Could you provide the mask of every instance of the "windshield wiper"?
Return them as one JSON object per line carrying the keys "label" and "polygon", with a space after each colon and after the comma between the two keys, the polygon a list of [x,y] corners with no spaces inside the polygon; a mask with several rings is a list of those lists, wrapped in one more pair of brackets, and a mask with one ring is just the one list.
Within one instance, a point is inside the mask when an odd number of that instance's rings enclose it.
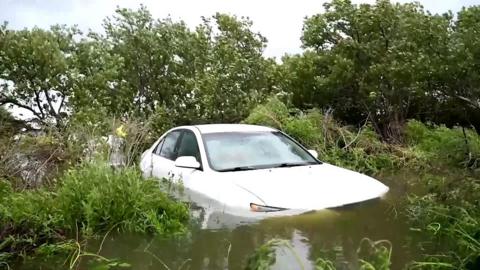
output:
{"label": "windshield wiper", "polygon": [[273,168],[291,167],[300,166],[304,166],[316,164],[318,163],[308,162],[304,162],[306,163],[283,163],[273,166]]}
{"label": "windshield wiper", "polygon": [[251,166],[240,166],[238,167],[237,167],[222,169],[216,171],[223,172],[227,172],[240,171],[255,170],[258,168]]}
{"label": "windshield wiper", "polygon": [[306,162],[304,163],[284,163],[278,164],[271,166],[242,166],[217,170],[219,172],[228,172],[241,171],[254,170],[261,169],[276,168],[301,166],[305,166],[309,165],[320,164],[316,162]]}

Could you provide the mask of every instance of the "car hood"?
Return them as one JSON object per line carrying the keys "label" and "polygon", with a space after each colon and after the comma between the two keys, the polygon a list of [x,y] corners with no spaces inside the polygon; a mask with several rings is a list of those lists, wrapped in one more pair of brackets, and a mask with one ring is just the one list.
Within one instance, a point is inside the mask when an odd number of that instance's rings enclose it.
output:
{"label": "car hood", "polygon": [[368,200],[380,197],[390,189],[385,185],[371,177],[362,174],[328,164],[324,163],[317,165],[266,169],[226,173],[231,182],[254,195],[264,203],[269,206],[280,207],[292,209],[316,210],[340,206]]}

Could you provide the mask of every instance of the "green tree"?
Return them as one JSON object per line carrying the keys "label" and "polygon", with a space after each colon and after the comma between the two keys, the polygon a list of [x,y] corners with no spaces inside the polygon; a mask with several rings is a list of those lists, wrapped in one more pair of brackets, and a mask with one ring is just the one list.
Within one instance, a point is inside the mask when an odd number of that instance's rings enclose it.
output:
{"label": "green tree", "polygon": [[449,101],[449,110],[442,116],[453,118],[448,120],[461,122],[464,125],[473,125],[480,134],[480,48],[480,5],[467,8],[463,8],[457,15],[457,19],[453,25],[453,31],[449,46],[450,54],[447,59],[448,63],[444,65],[443,72],[439,75],[438,79],[443,94]]}
{"label": "green tree", "polygon": [[[170,19],[154,20],[148,10],[143,6],[138,10],[118,9],[116,15],[105,21],[106,37],[96,39],[103,42],[108,52],[103,52],[99,55],[91,55],[88,66],[109,54],[109,60],[104,62],[114,63],[104,70],[110,70],[119,77],[101,81],[102,91],[93,91],[86,97],[96,95],[111,112],[120,113],[135,113],[147,117],[153,114],[161,114],[165,117],[175,118],[176,124],[207,122],[230,122],[239,121],[245,117],[253,106],[264,99],[273,90],[273,79],[270,69],[276,64],[271,60],[263,58],[262,53],[267,40],[259,34],[250,30],[252,23],[247,19],[218,14],[204,20],[195,30],[190,30],[182,21],[174,22]],[[91,54],[91,50],[86,49],[87,55]]]}
{"label": "green tree", "polygon": [[[399,138],[406,119],[419,117],[426,105],[426,101],[437,98],[434,93],[438,89],[427,89],[434,67],[444,58],[440,56],[448,46],[451,15],[432,15],[424,10],[418,3],[394,4],[387,0],[379,0],[373,5],[368,4],[354,5],[348,0],[335,0],[325,5],[325,12],[305,19],[302,39],[304,48],[317,54],[317,71],[310,76],[315,83],[311,90],[315,92],[327,92],[331,99],[328,103],[335,109],[337,116],[348,122],[358,123],[358,119],[370,117],[378,131],[386,138]],[[321,106],[326,103],[321,99],[326,94],[316,94],[311,103]],[[298,103],[308,103],[299,99]]]}
{"label": "green tree", "polygon": [[194,91],[193,95],[198,97],[197,115],[204,121],[213,122],[237,122],[245,118],[253,107],[260,102],[264,101],[267,96],[274,92],[274,79],[272,71],[275,67],[274,61],[270,59],[265,59],[262,54],[267,42],[263,36],[251,31],[252,22],[243,18],[239,19],[235,17],[217,13],[210,19],[204,19],[204,23],[196,28],[196,55],[195,76],[192,83]]}
{"label": "green tree", "polygon": [[178,99],[183,99],[188,91],[185,86],[185,77],[192,70],[187,62],[191,60],[188,43],[191,33],[183,22],[174,22],[169,18],[162,20],[154,20],[148,10],[143,6],[138,10],[118,9],[115,16],[106,19],[104,24],[106,33],[105,41],[111,49],[113,54],[122,60],[122,65],[119,71],[119,83],[114,86],[115,91],[125,98],[127,102],[121,102],[124,110],[148,115],[155,111],[156,105],[175,106]]}
{"label": "green tree", "polygon": [[61,26],[53,26],[50,31],[37,28],[21,30],[20,31],[8,30],[6,24],[0,28],[0,80],[1,84],[0,105],[6,105],[13,106],[27,110],[33,115],[33,120],[43,125],[55,125],[61,128],[67,115],[68,99],[71,94],[75,84],[76,74],[72,69],[72,61],[75,50],[74,36],[79,34],[78,29]]}

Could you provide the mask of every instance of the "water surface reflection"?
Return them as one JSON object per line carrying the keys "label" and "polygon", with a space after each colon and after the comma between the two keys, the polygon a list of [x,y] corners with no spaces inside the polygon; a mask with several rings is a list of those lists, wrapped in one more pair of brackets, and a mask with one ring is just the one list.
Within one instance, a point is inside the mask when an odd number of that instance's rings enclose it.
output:
{"label": "water surface reflection", "polygon": [[[353,206],[290,217],[275,218],[262,221],[256,224],[242,225],[232,229],[206,230],[195,228],[186,236],[179,237],[172,239],[131,235],[110,236],[103,245],[102,255],[111,258],[118,258],[131,264],[133,269],[161,269],[167,266],[171,269],[244,269],[246,260],[257,247],[273,238],[289,239],[304,268],[310,269],[315,259],[334,253],[337,265],[342,269],[356,269],[358,261],[357,250],[363,238],[368,238],[374,240],[384,239],[390,241],[393,247],[392,258],[392,269],[401,269],[408,262],[415,258],[416,253],[413,249],[414,236],[409,232],[408,227],[392,206],[392,202],[395,198],[384,200],[377,200]],[[298,260],[288,249],[278,249],[275,269],[300,269]]]}

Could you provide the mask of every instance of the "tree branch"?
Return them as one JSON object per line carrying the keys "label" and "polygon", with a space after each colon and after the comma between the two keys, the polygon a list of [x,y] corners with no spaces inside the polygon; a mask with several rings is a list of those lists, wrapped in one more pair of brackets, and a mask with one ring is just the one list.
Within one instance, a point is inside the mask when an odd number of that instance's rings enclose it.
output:
{"label": "tree branch", "polygon": [[465,97],[458,95],[457,96],[458,98],[468,103],[472,106],[476,108],[480,109],[480,103],[479,101],[475,101]]}
{"label": "tree branch", "polygon": [[40,100],[39,94],[38,92],[34,90],[35,96],[35,100],[42,116],[42,119],[46,117],[45,116]]}
{"label": "tree branch", "polygon": [[27,110],[31,112],[38,118],[43,122],[44,118],[42,115],[37,112],[32,108],[26,105],[20,103],[16,100],[12,98],[4,97],[4,99],[0,101],[0,106],[6,104],[11,104],[16,106]]}
{"label": "tree branch", "polygon": [[59,115],[64,104],[65,99],[65,95],[62,94],[62,99],[58,109],[58,113]]}
{"label": "tree branch", "polygon": [[382,25],[380,23],[379,29],[380,27],[381,34],[384,39],[385,45],[384,43],[386,51],[388,51],[389,47],[389,39],[388,39],[385,31]]}
{"label": "tree branch", "polygon": [[47,90],[43,90],[43,94],[44,93],[47,100],[48,106],[49,104],[50,110],[48,110],[52,113],[55,118],[57,118],[58,115],[53,106],[52,103],[50,96],[51,95],[49,95]]}

